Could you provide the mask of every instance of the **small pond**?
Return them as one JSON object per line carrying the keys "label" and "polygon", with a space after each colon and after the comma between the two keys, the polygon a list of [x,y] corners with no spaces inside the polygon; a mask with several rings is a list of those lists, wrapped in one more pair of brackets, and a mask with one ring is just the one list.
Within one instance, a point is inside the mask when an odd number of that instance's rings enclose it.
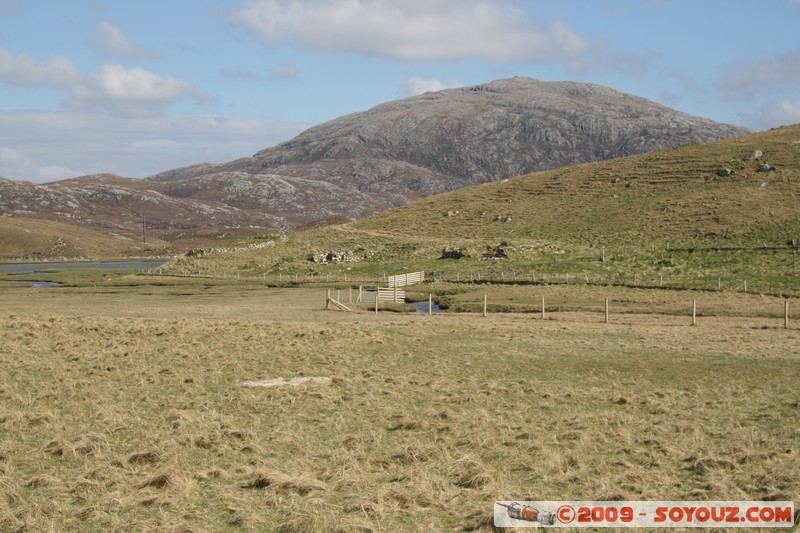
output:
{"label": "small pond", "polygon": [[[416,302],[408,302],[415,307],[417,313],[423,313],[427,314],[429,311],[429,301],[420,301]],[[443,313],[446,311],[440,308],[435,302],[432,302],[431,306],[431,313]]]}

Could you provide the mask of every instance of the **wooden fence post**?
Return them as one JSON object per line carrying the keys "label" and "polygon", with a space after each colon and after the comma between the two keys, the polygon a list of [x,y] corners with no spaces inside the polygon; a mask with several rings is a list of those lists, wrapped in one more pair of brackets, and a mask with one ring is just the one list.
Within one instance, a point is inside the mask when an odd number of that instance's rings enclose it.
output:
{"label": "wooden fence post", "polygon": [[428,314],[429,316],[432,315],[432,294],[429,294],[429,301]]}
{"label": "wooden fence post", "polygon": [[541,298],[541,314],[543,320],[545,317],[545,299],[543,295]]}
{"label": "wooden fence post", "polygon": [[787,298],[784,303],[784,328],[787,329],[789,328],[789,301]]}
{"label": "wooden fence post", "polygon": [[692,326],[696,326],[696,301],[694,298],[692,301]]}
{"label": "wooden fence post", "polygon": [[378,305],[380,293],[380,291],[379,287],[376,287],[376,291],[375,308],[375,313],[378,314]]}
{"label": "wooden fence post", "polygon": [[485,292],[484,296],[483,307],[483,316],[486,317],[487,315],[487,295]]}
{"label": "wooden fence post", "polygon": [[326,310],[329,309],[330,301],[331,290],[329,287],[326,291],[326,304],[325,308]]}
{"label": "wooden fence post", "polygon": [[605,298],[605,323],[608,323],[609,321],[609,299],[607,298]]}

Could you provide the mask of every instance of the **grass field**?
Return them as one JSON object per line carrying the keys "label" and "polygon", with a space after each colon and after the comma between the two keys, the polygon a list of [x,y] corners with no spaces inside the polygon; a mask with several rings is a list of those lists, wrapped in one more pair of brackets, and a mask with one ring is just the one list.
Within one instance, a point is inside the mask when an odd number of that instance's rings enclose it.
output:
{"label": "grass field", "polygon": [[[553,309],[544,321],[532,314],[414,314],[324,311],[324,288],[267,288],[258,283],[106,274],[93,281],[72,273],[72,287],[37,289],[0,282],[0,528],[4,531],[221,531],[252,530],[303,531],[488,531],[495,499],[792,500],[800,504],[800,358],[796,323],[786,331],[770,303],[754,316],[705,316],[692,328],[684,316],[652,314],[647,298],[661,298],[659,291],[620,295],[618,304],[635,302],[607,325],[595,311]],[[329,382],[270,388],[241,386],[248,380],[326,376]],[[724,292],[716,305],[748,307],[755,296]],[[450,294],[455,301],[473,301],[484,287]],[[600,294],[551,294],[553,299],[596,299]],[[498,304],[523,294],[509,289],[495,295]]]}

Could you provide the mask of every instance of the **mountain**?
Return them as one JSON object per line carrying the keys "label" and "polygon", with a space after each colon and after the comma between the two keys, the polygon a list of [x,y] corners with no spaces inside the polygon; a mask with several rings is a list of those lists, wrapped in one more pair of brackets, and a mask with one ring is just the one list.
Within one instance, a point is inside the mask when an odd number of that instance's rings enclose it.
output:
{"label": "mountain", "polygon": [[156,235],[184,249],[202,240],[261,233],[267,228],[293,228],[361,218],[431,195],[471,185],[573,164],[602,160],[741,135],[749,130],[681,113],[652,102],[597,85],[569,82],[543,82],[525,78],[511,78],[473,87],[445,90],[383,104],[364,112],[348,115],[310,129],[291,140],[248,157],[217,165],[205,163],[167,171],[140,181],[109,175],[88,176],[41,185],[0,180],[0,208],[5,215],[40,218],[103,229],[130,236],[139,234],[143,217]]}
{"label": "mountain", "polygon": [[[345,116],[309,129],[292,140],[245,158],[221,165],[197,165],[156,175],[150,179],[159,183],[177,183],[191,188],[191,180],[217,177],[231,181],[246,179],[253,185],[228,197],[228,203],[250,205],[256,200],[277,205],[292,198],[296,205],[315,206],[291,190],[292,180],[309,179],[360,193],[350,205],[369,200],[386,209],[415,199],[477,183],[499,180],[540,170],[654,151],[691,143],[701,143],[743,134],[748,130],[681,113],[652,102],[598,85],[570,82],[543,82],[525,78],[511,78],[473,87],[444,90],[383,104],[367,111]],[[354,214],[351,206],[326,207],[314,215]]]}
{"label": "mountain", "polygon": [[800,124],[704,144],[687,145],[663,151],[570,166],[468,187],[425,198],[374,216],[346,223],[295,233],[267,248],[249,248],[245,241],[234,251],[179,258],[174,264],[184,271],[240,273],[244,275],[325,273],[369,277],[422,270],[473,273],[484,271],[568,273],[617,280],[614,276],[648,275],[651,283],[661,275],[693,279],[706,277],[706,287],[716,287],[719,277],[740,288],[743,278],[762,290],[798,290],[797,243],[800,237]]}

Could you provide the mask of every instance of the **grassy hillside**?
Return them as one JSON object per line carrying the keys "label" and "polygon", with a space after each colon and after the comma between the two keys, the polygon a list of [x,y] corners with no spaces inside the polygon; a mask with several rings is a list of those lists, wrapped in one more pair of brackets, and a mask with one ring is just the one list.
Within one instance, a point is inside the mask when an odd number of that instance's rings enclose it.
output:
{"label": "grassy hillside", "polygon": [[[662,246],[668,240],[680,246],[728,246],[765,240],[780,244],[800,231],[800,129],[799,125],[703,145],[692,145],[666,151],[596,163],[568,167],[461,190],[420,201],[382,216],[352,224],[353,229],[418,234],[432,234],[453,239],[473,237],[485,240],[512,239],[536,239],[568,245],[599,246],[603,245]],[[718,177],[715,172],[723,168],[734,170],[730,177]],[[776,168],[773,172],[758,172],[763,163]],[[749,160],[756,149],[764,154],[756,160]],[[447,218],[447,211],[458,214]]]}
{"label": "grassy hillside", "polygon": [[[424,199],[381,215],[346,224],[295,234],[266,248],[248,249],[242,242],[237,251],[185,258],[175,265],[186,272],[262,274],[333,273],[371,274],[409,270],[483,272],[487,275],[509,272],[565,273],[608,282],[636,274],[641,280],[681,276],[732,283],[742,277],[782,291],[796,287],[797,265],[786,240],[800,237],[800,124],[704,145],[691,145],[656,153],[558,169],[472,187]],[[312,254],[329,251],[348,252],[355,261],[323,264],[310,261]],[[460,259],[441,259],[443,248],[459,248],[467,257]],[[730,176],[719,176],[721,168],[733,171]],[[762,153],[757,159],[750,159],[756,150]],[[759,170],[765,164],[773,170]]]}
{"label": "grassy hillside", "polygon": [[164,255],[170,244],[164,241],[150,238],[145,245],[141,241],[118,235],[108,234],[92,229],[43,220],[6,217],[0,217],[0,260],[50,260],[92,258],[109,258],[131,256],[147,256]]}
{"label": "grassy hillside", "polygon": [[[797,398],[799,329],[778,330],[772,318],[705,317],[693,328],[683,317],[616,316],[610,325],[587,313],[561,313],[546,320],[509,314],[428,316],[324,310],[322,289],[279,289],[243,282],[130,276],[110,282],[38,290],[15,285],[1,286],[0,339],[0,531],[491,531],[492,504],[496,499],[789,500],[800,503],[800,403]],[[248,381],[321,377],[328,382],[268,388],[243,386]]]}

